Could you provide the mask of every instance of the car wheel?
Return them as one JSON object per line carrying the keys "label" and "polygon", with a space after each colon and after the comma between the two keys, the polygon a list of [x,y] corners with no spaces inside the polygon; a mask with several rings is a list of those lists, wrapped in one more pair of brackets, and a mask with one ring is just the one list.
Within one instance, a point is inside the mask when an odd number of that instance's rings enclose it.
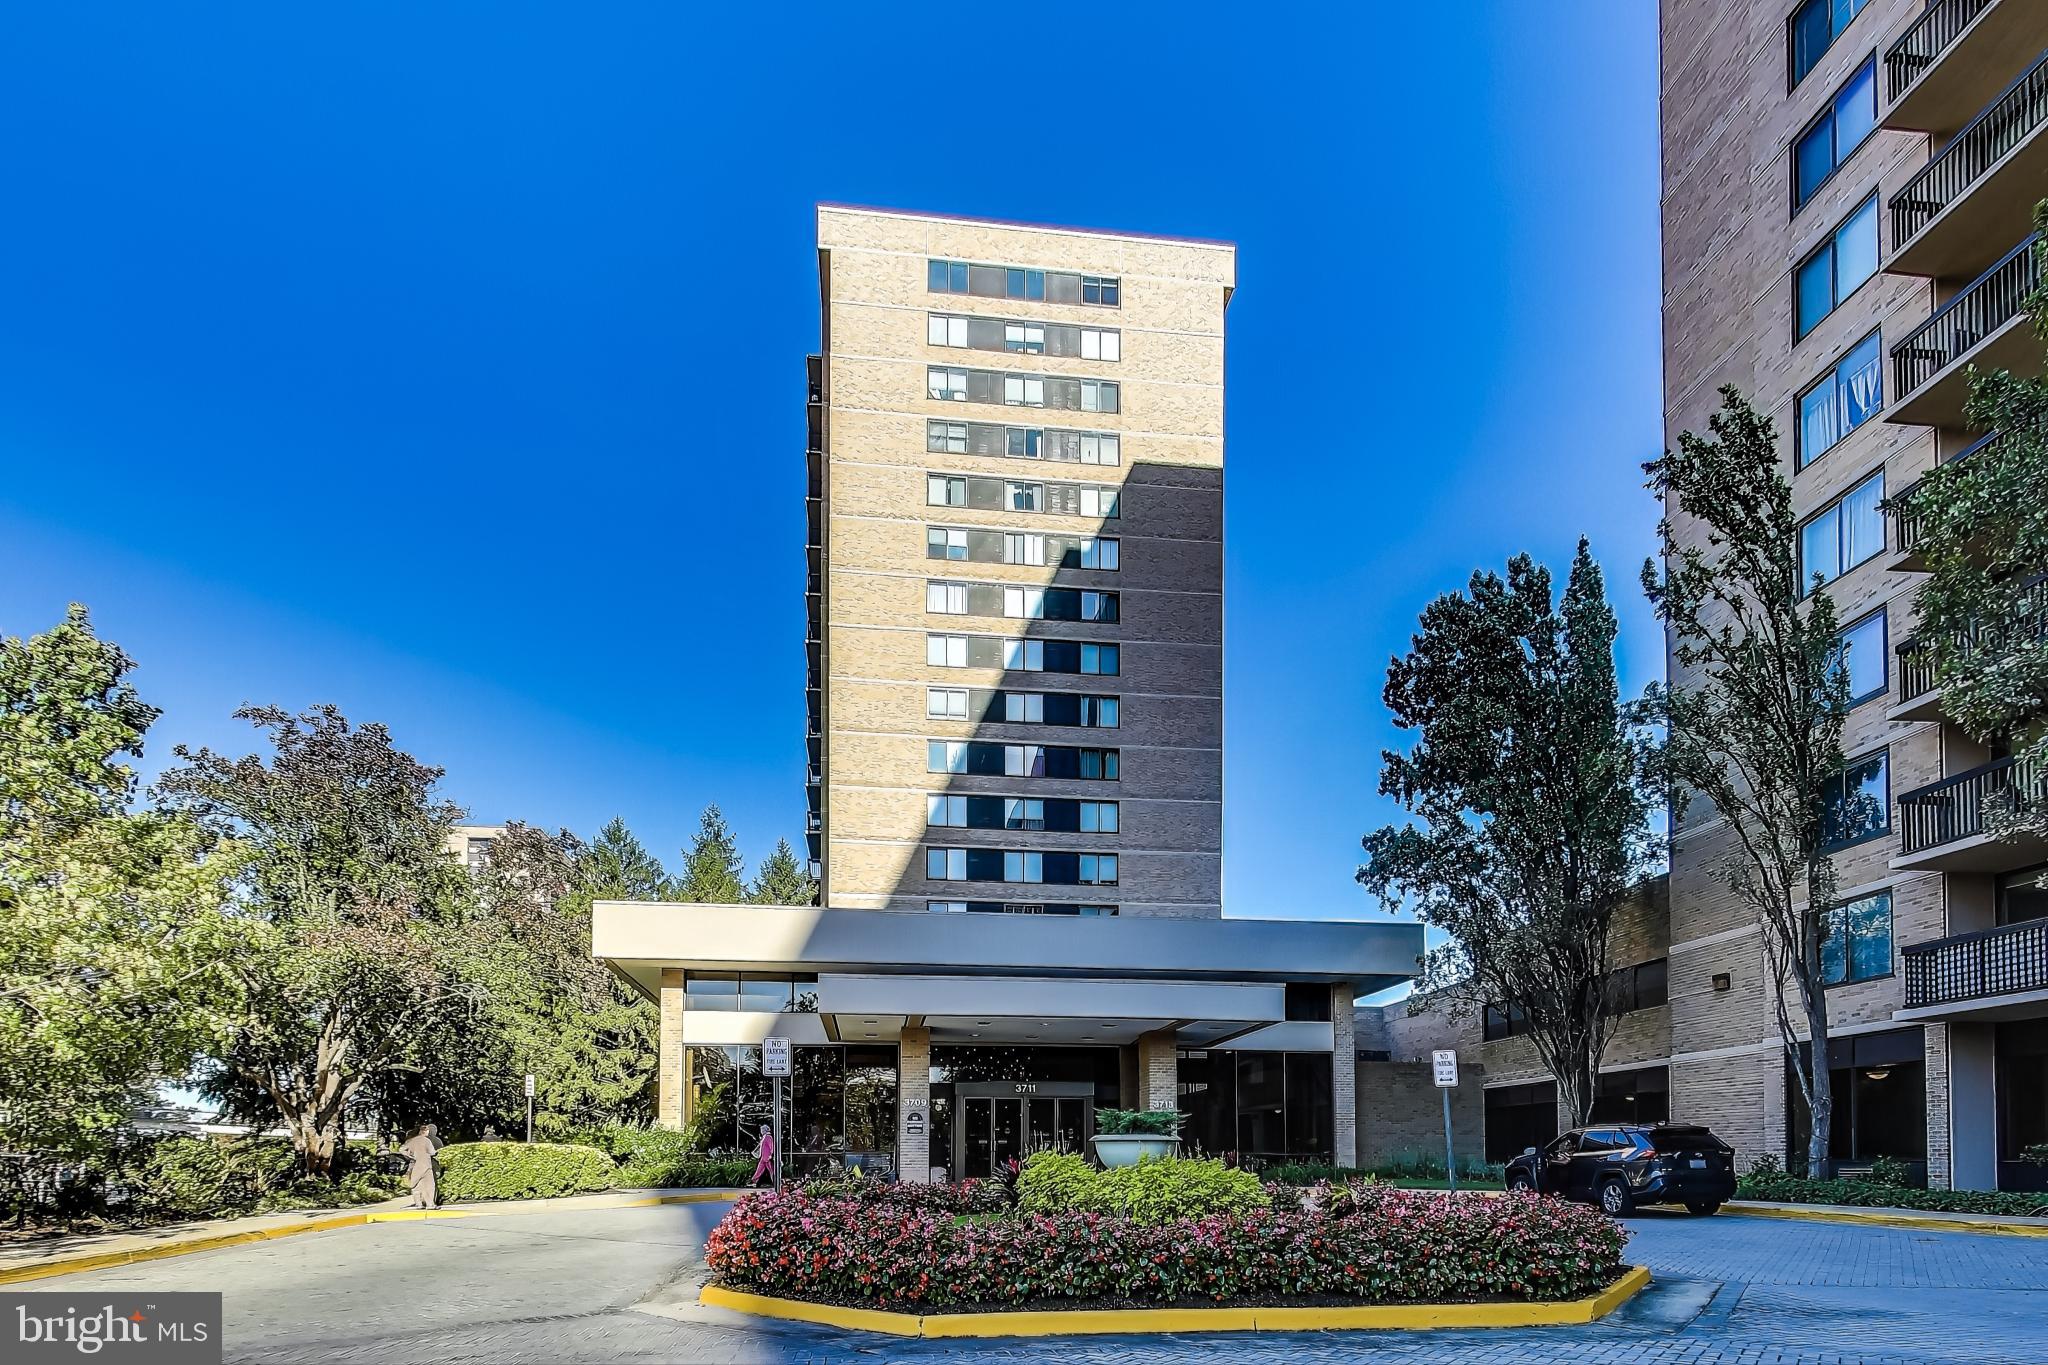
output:
{"label": "car wheel", "polygon": [[1535,1187],[1531,1179],[1525,1174],[1518,1172],[1510,1175],[1507,1182],[1507,1189],[1514,1191],[1520,1191],[1533,1192]]}
{"label": "car wheel", "polygon": [[1719,1201],[1698,1201],[1696,1202],[1688,1202],[1686,1206],[1691,1213],[1697,1216],[1710,1216],[1716,1213],[1721,1206]]}
{"label": "car wheel", "polygon": [[1633,1200],[1624,1183],[1618,1180],[1609,1180],[1602,1185],[1599,1192],[1599,1206],[1607,1216],[1619,1218],[1627,1215],[1633,1208]]}

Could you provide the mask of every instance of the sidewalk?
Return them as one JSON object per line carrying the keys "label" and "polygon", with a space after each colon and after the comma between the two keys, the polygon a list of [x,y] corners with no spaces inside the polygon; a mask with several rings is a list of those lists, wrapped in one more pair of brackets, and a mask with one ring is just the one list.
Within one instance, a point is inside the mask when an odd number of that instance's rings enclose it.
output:
{"label": "sidewalk", "polygon": [[306,1210],[266,1215],[165,1225],[136,1231],[70,1235],[0,1245],[0,1285],[308,1233],[375,1223],[595,1210],[720,1201],[736,1198],[745,1191],[724,1189],[655,1189],[618,1191],[548,1199],[496,1201],[448,1205],[429,1211],[408,1208],[404,1199],[346,1209]]}
{"label": "sidewalk", "polygon": [[1730,1214],[2010,1236],[2048,1237],[2048,1217],[1989,1215],[1901,1208],[1782,1203],[1776,1202],[1736,1200],[1723,1204],[1722,1213]]}

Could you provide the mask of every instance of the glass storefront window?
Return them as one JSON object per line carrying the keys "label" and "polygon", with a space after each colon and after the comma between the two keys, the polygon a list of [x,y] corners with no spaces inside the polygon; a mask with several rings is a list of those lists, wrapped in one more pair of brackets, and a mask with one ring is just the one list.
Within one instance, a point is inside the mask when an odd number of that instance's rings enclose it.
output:
{"label": "glass storefront window", "polygon": [[1287,1150],[1295,1156],[1322,1162],[1331,1161],[1334,1132],[1332,1095],[1333,1091],[1331,1059],[1328,1054],[1295,1053],[1286,1055],[1285,1066],[1286,1091],[1285,1102]]}
{"label": "glass storefront window", "polygon": [[1288,1154],[1285,1127],[1285,1077],[1284,1054],[1241,1052],[1236,1054],[1238,1106],[1237,1120],[1239,1152],[1246,1156],[1278,1158]]}
{"label": "glass storefront window", "polygon": [[733,973],[703,972],[691,971],[685,974],[684,1009],[691,1011],[731,1011],[738,1008],[738,975]]}

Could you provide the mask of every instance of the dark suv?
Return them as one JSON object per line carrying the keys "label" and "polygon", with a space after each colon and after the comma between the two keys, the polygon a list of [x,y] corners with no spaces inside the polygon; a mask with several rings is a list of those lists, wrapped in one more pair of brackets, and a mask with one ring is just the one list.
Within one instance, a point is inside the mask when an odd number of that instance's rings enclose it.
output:
{"label": "dark suv", "polygon": [[1530,1147],[1506,1166],[1508,1188],[1527,1189],[1599,1205],[1610,1216],[1621,1217],[1640,1204],[1682,1204],[1694,1214],[1710,1215],[1735,1193],[1734,1150],[1704,1127],[1672,1124],[1638,1125],[1594,1126],[1564,1133],[1541,1150]]}

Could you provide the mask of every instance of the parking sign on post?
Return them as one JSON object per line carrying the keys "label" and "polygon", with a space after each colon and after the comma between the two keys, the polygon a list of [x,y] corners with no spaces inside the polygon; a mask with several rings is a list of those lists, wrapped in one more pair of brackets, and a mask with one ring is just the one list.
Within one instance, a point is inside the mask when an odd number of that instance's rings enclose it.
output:
{"label": "parking sign on post", "polygon": [[1458,1085],[1457,1053],[1453,1050],[1433,1050],[1432,1059],[1434,1084],[1442,1093],[1447,1177],[1450,1190],[1453,1194],[1457,1191],[1455,1157],[1453,1144],[1451,1108],[1449,1091]]}
{"label": "parking sign on post", "polygon": [[1457,1054],[1452,1050],[1435,1050],[1432,1055],[1435,1085],[1440,1088],[1452,1088],[1458,1086],[1458,1071]]}

